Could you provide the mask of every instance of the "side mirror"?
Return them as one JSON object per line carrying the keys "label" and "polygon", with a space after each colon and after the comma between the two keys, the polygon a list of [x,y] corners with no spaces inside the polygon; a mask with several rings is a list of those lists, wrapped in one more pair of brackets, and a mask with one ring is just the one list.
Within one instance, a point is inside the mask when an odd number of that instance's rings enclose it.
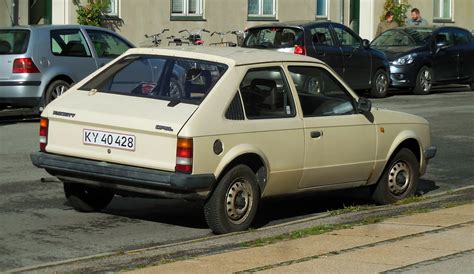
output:
{"label": "side mirror", "polygon": [[360,113],[369,113],[371,110],[372,105],[371,101],[363,97],[360,97],[357,103],[357,108]]}
{"label": "side mirror", "polygon": [[369,49],[370,47],[370,41],[366,39],[363,39],[362,42],[362,47],[365,49]]}

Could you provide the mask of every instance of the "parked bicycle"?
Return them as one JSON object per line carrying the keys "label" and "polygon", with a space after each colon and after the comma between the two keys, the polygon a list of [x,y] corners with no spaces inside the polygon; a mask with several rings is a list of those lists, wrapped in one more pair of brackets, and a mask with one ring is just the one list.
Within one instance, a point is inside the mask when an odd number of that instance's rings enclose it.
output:
{"label": "parked bicycle", "polygon": [[244,33],[241,31],[235,31],[219,32],[215,31],[211,33],[211,37],[215,34],[219,36],[220,38],[220,42],[212,43],[208,44],[211,46],[221,46],[236,47],[237,45],[237,43],[229,41],[224,41],[226,35],[231,34],[235,35],[237,38],[237,42],[239,39],[239,35],[241,35]]}
{"label": "parked bicycle", "polygon": [[166,28],[161,31],[161,32],[154,34],[149,35],[147,34],[144,35],[146,39],[147,38],[152,38],[152,43],[154,47],[156,47],[160,46],[162,39],[160,37],[163,33],[168,31],[170,30]]}
{"label": "parked bicycle", "polygon": [[186,29],[182,29],[184,30],[181,30],[177,33],[183,33],[183,32],[187,33],[187,37],[185,37],[185,41],[186,40],[193,45],[202,45],[204,44],[204,40],[202,40],[201,33],[202,32],[210,33],[210,31],[205,29],[201,29],[190,31]]}

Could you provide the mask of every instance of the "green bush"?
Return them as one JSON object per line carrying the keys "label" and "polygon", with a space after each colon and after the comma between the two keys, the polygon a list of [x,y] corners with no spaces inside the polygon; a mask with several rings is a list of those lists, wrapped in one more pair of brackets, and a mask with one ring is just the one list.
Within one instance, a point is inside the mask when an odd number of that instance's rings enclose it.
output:
{"label": "green bush", "polygon": [[[380,18],[380,22],[385,20],[385,15],[388,11],[392,11],[394,14],[394,21],[398,23],[399,26],[404,26],[406,23],[406,13],[411,6],[408,2],[407,0],[396,1],[394,0],[386,0],[384,5],[384,9],[383,13]],[[399,2],[401,3],[396,3]]]}

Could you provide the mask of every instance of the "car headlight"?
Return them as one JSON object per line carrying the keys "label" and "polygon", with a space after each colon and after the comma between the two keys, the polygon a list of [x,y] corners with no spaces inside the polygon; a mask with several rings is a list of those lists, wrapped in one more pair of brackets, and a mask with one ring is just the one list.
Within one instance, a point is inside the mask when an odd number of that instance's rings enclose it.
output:
{"label": "car headlight", "polygon": [[416,55],[417,54],[410,54],[399,58],[396,60],[391,62],[391,64],[396,65],[408,65],[413,63],[415,59]]}

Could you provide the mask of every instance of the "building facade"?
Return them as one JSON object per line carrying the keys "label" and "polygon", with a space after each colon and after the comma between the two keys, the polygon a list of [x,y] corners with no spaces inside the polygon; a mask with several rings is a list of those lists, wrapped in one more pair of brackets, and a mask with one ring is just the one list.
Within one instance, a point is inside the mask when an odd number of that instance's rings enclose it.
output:
{"label": "building facade", "polygon": [[[318,20],[329,20],[342,23],[349,26],[364,38],[371,40],[374,36],[380,17],[383,13],[384,0],[110,0],[109,14],[119,16],[123,21],[123,25],[117,31],[138,45],[146,45],[150,42],[143,35],[156,33],[167,27],[170,31],[166,35],[179,35],[178,31],[184,29],[192,30],[205,28],[211,31],[219,31],[242,30],[258,24],[273,22]],[[71,0],[1,0],[3,6],[0,10],[0,25],[8,26],[13,23],[22,25],[31,24],[73,24],[77,23],[75,8]],[[432,24],[455,25],[474,30],[474,18],[471,14],[474,9],[474,1],[470,0],[397,0],[403,1],[420,10],[423,18]],[[218,37],[205,34],[203,38],[207,43],[219,41]],[[226,40],[235,40],[235,37],[229,36]]]}

